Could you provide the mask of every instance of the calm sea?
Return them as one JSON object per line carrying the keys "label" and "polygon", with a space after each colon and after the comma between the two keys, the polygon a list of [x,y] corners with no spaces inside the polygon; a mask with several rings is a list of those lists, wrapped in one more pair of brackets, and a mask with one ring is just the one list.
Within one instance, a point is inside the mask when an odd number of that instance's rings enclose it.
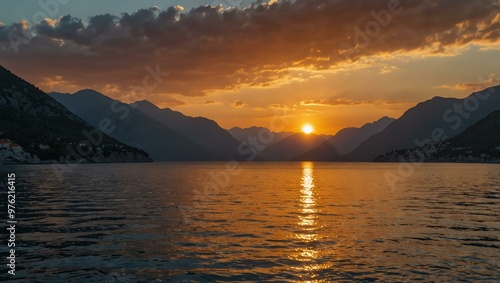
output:
{"label": "calm sea", "polygon": [[[0,281],[11,278],[23,282],[302,282],[487,282],[500,281],[500,165],[448,164],[426,164],[407,169],[396,164],[298,162],[294,163],[243,163],[238,165],[221,163],[83,164],[57,178],[51,165],[19,166],[4,166],[0,167],[2,182],[1,219],[6,217],[6,172],[16,172],[16,214],[18,222],[16,233],[16,277],[7,274],[7,233],[1,232],[2,273]],[[2,219],[2,231],[6,225]]]}

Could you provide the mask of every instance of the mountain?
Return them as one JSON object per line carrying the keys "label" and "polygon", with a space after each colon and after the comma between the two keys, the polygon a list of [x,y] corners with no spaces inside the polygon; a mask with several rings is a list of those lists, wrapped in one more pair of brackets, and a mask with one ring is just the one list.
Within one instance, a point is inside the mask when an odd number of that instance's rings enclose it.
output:
{"label": "mountain", "polygon": [[224,129],[219,126],[215,121],[202,117],[193,117],[187,116],[179,112],[167,108],[161,109],[147,100],[143,100],[133,104],[139,111],[166,126],[177,131],[189,139],[217,154],[225,159],[238,160],[244,160],[246,157],[239,153],[238,149],[240,142],[233,137]]}
{"label": "mountain", "polygon": [[160,123],[136,109],[131,108],[130,105],[112,99],[96,91],[87,89],[72,94],[52,93],[49,95],[64,105],[71,111],[94,127],[100,127],[103,122],[111,123],[113,131],[109,131],[109,135],[119,140],[129,144],[143,149],[150,153],[153,159],[159,161],[191,161],[214,160],[223,160],[220,156],[195,143],[178,132]]}
{"label": "mountain", "polygon": [[384,117],[372,123],[368,123],[359,128],[355,128],[351,127],[340,130],[337,134],[329,139],[329,141],[338,152],[341,156],[349,153],[356,149],[359,145],[372,136],[382,131],[390,124],[397,119],[386,117]]}
{"label": "mountain", "polygon": [[313,149],[317,146],[327,141],[326,139],[318,135],[312,134],[297,133],[290,136],[263,150],[260,155],[265,159],[271,161],[288,161],[299,157],[309,151]]}
{"label": "mountain", "polygon": [[[0,66],[0,136],[3,140],[2,156],[11,156],[10,162],[18,162],[23,163],[40,162],[126,162],[151,161],[147,153],[142,150],[126,145],[97,130],[72,113],[68,109],[39,89]],[[33,156],[29,159],[22,159],[26,154],[15,154],[23,151]]]}
{"label": "mountain", "polygon": [[393,151],[378,157],[375,161],[389,161],[393,162],[403,160],[423,160],[429,162],[493,162],[500,163],[500,109],[491,113],[485,118],[479,121],[458,135],[442,142],[431,143],[421,147],[405,150]]}
{"label": "mountain", "polygon": [[453,161],[466,159],[470,161],[483,162],[495,162],[500,163],[500,109],[491,113],[485,118],[479,121],[460,134],[446,141],[439,147],[437,152],[434,156],[434,160],[442,160]]}
{"label": "mountain", "polygon": [[271,132],[270,130],[264,127],[252,127],[246,128],[234,127],[227,131],[237,140],[241,142],[248,141],[249,138],[255,137],[259,139],[259,137],[265,140],[270,139],[271,133],[272,133],[272,140],[266,144],[266,147],[269,147],[278,142],[290,136],[295,133],[289,132]]}
{"label": "mountain", "polygon": [[[396,120],[392,118],[384,117],[377,121],[366,124],[360,128],[345,128],[338,132],[335,136],[317,135],[328,141],[328,143],[318,142],[318,149],[312,148],[303,153],[295,155],[279,154],[275,156],[271,151],[276,152],[280,151],[276,147],[270,150],[264,150],[263,155],[272,160],[282,160],[289,157],[293,160],[306,160],[329,161],[339,157],[341,155],[349,153],[353,150],[360,144],[371,136],[382,131],[391,123]],[[272,132],[268,129],[263,127],[256,127],[244,128],[234,127],[228,131],[233,137],[242,142],[247,141],[252,138],[258,138],[262,136],[264,140],[269,138],[271,132],[272,140],[267,144],[260,142],[268,148],[295,134],[290,132]],[[284,146],[290,146],[287,142]]]}
{"label": "mountain", "polygon": [[336,158],[340,156],[338,152],[334,146],[327,140],[326,140],[305,153],[301,154],[290,159],[292,161],[332,161]]}
{"label": "mountain", "polygon": [[496,86],[479,92],[476,92],[463,99],[435,97],[419,104],[405,112],[400,118],[390,124],[381,132],[372,136],[360,145],[352,152],[336,160],[345,161],[372,161],[378,156],[391,151],[422,146],[426,143],[441,141],[459,134],[467,128],[485,117],[490,113],[496,110],[500,109],[500,86]]}
{"label": "mountain", "polygon": [[85,89],[77,92],[73,94],[52,92],[47,94],[62,104],[67,108],[73,113],[77,112],[79,113],[85,111],[85,110],[102,106],[110,106],[114,100],[94,90],[90,89]]}
{"label": "mountain", "polygon": [[455,137],[451,138],[449,141],[451,145],[456,148],[461,147],[467,148],[478,154],[500,149],[500,109],[491,113],[485,118],[479,121],[472,126],[468,128],[463,132]]}

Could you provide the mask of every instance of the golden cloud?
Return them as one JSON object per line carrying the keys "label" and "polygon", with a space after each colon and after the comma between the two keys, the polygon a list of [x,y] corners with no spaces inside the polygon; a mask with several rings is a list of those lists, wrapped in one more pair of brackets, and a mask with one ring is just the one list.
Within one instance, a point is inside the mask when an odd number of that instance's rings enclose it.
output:
{"label": "golden cloud", "polygon": [[338,98],[336,99],[316,99],[304,100],[300,102],[300,106],[342,106],[365,105],[386,105],[407,104],[411,102],[400,101],[380,100],[371,101],[359,100],[355,100],[344,98]]}
{"label": "golden cloud", "polygon": [[[229,91],[244,87],[272,87],[294,79],[301,81],[311,77],[295,77],[294,70],[301,69],[319,72],[330,72],[371,57],[395,54],[420,54],[427,55],[446,54],[472,44],[484,46],[498,46],[500,35],[500,0],[437,0],[433,1],[363,0],[298,0],[259,2],[244,8],[234,8],[221,11],[219,7],[203,6],[186,11],[178,6],[162,10],[156,7],[118,16],[108,14],[92,16],[87,22],[69,15],[63,16],[56,21],[46,20],[30,26],[24,22],[0,26],[0,59],[2,64],[30,80],[37,81],[42,77],[55,77],[63,72],[66,79],[80,86],[104,89],[106,85],[117,86],[120,93],[130,93],[133,87],[143,84],[147,66],[158,66],[169,75],[150,92],[153,97],[160,93],[179,94],[185,96],[203,96],[214,91]],[[386,67],[381,74],[396,70]]]}
{"label": "golden cloud", "polygon": [[465,90],[468,91],[478,91],[497,84],[500,83],[500,78],[497,78],[491,77],[488,79],[481,79],[476,83],[460,83],[453,85],[442,85],[437,87],[439,88],[443,88],[461,91]]}

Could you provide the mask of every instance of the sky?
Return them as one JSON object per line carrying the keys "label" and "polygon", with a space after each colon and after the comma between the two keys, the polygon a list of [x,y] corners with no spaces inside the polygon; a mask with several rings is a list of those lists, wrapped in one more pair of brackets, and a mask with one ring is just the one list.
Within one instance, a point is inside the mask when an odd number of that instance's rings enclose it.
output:
{"label": "sky", "polygon": [[[168,107],[191,116],[202,116],[213,119],[224,128],[262,126],[275,130],[298,131],[306,123],[312,124],[317,134],[333,134],[345,127],[357,127],[385,116],[396,118],[418,103],[436,96],[463,98],[472,92],[500,83],[500,0],[379,0],[270,0],[254,2],[238,0],[194,1],[110,0],[64,0],[28,1],[1,0],[0,5],[0,64],[47,92],[73,92],[90,87],[120,101],[129,102],[146,99],[163,108]],[[280,118],[284,126],[274,129],[276,118]]]}

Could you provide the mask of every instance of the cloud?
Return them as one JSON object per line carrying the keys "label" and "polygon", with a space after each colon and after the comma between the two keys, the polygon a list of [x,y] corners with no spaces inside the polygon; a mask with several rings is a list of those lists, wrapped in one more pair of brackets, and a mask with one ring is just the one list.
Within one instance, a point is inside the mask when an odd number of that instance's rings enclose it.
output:
{"label": "cloud", "polygon": [[266,107],[269,109],[284,109],[286,106],[285,105],[277,104],[271,104]]}
{"label": "cloud", "polygon": [[10,25],[0,25],[0,47],[3,47],[2,53],[7,53],[12,52],[13,47],[11,46],[11,42],[28,43],[30,38],[32,37],[29,31],[29,23],[23,20],[17,23],[14,23]]}
{"label": "cloud", "polygon": [[453,85],[444,85],[438,86],[438,88],[442,88],[455,90],[462,91],[464,90],[469,91],[477,91],[482,90],[489,87],[490,86],[496,85],[500,83],[500,78],[489,77],[491,78],[483,80],[476,82],[478,83],[460,83]]}
{"label": "cloud", "polygon": [[341,98],[337,98],[339,99],[318,99],[304,100],[300,102],[300,105],[305,106],[339,106],[356,105],[363,104],[366,102],[362,101],[358,101],[349,99]]}
{"label": "cloud", "polygon": [[203,102],[204,105],[214,104],[217,102],[210,100]]}
{"label": "cloud", "polygon": [[369,104],[373,105],[388,105],[403,104],[407,104],[410,102],[397,101],[383,100],[367,101],[359,100],[355,100],[343,98],[339,98],[335,99],[318,99],[304,100],[300,102],[300,105],[305,106],[342,106],[365,105]]}
{"label": "cloud", "polygon": [[157,105],[162,108],[171,107],[185,105],[187,104],[183,101],[170,97],[164,97],[159,100],[159,102],[156,102]]}
{"label": "cloud", "polygon": [[64,88],[65,89],[71,89],[75,91],[78,90],[78,86],[64,79],[64,77],[60,75],[57,75],[53,77],[47,77],[43,78],[41,82],[38,85],[39,87],[50,90],[59,90]]}
{"label": "cloud", "polygon": [[244,106],[245,105],[247,104],[243,101],[239,100],[236,101],[234,101],[231,105],[235,108],[240,108]]}
{"label": "cloud", "polygon": [[124,95],[120,94],[118,98],[118,100],[126,102],[136,102],[145,99],[151,102],[152,102],[161,108],[168,108],[178,106],[186,105],[188,104],[184,101],[178,99],[177,95],[174,95],[166,93],[162,93],[156,96],[152,96],[146,95],[144,98],[144,96]]}
{"label": "cloud", "polygon": [[108,14],[94,16],[86,21],[67,15],[55,20],[45,20],[30,26],[25,22],[0,26],[0,62],[30,81],[38,82],[44,77],[54,77],[63,73],[66,79],[80,86],[102,89],[107,85],[117,86],[120,92],[127,93],[135,86],[142,85],[147,66],[158,66],[170,75],[149,94],[154,97],[161,93],[189,96],[204,96],[214,91],[230,91],[245,87],[272,87],[284,83],[283,78],[292,78],[293,69],[302,69],[317,72],[342,69],[371,56],[386,56],[397,54],[440,55],[474,44],[484,46],[497,45],[500,37],[500,0],[463,0],[401,1],[399,14],[386,13],[388,0],[367,1],[363,0],[297,0],[293,1],[274,1],[270,4],[263,1],[244,7],[235,7],[221,11],[220,7],[202,6],[186,11],[177,6],[162,10],[155,7],[117,16]]}
{"label": "cloud", "polygon": [[380,69],[378,73],[381,74],[386,74],[394,72],[399,70],[401,69],[395,66],[391,66],[385,65],[387,66],[384,66]]}

